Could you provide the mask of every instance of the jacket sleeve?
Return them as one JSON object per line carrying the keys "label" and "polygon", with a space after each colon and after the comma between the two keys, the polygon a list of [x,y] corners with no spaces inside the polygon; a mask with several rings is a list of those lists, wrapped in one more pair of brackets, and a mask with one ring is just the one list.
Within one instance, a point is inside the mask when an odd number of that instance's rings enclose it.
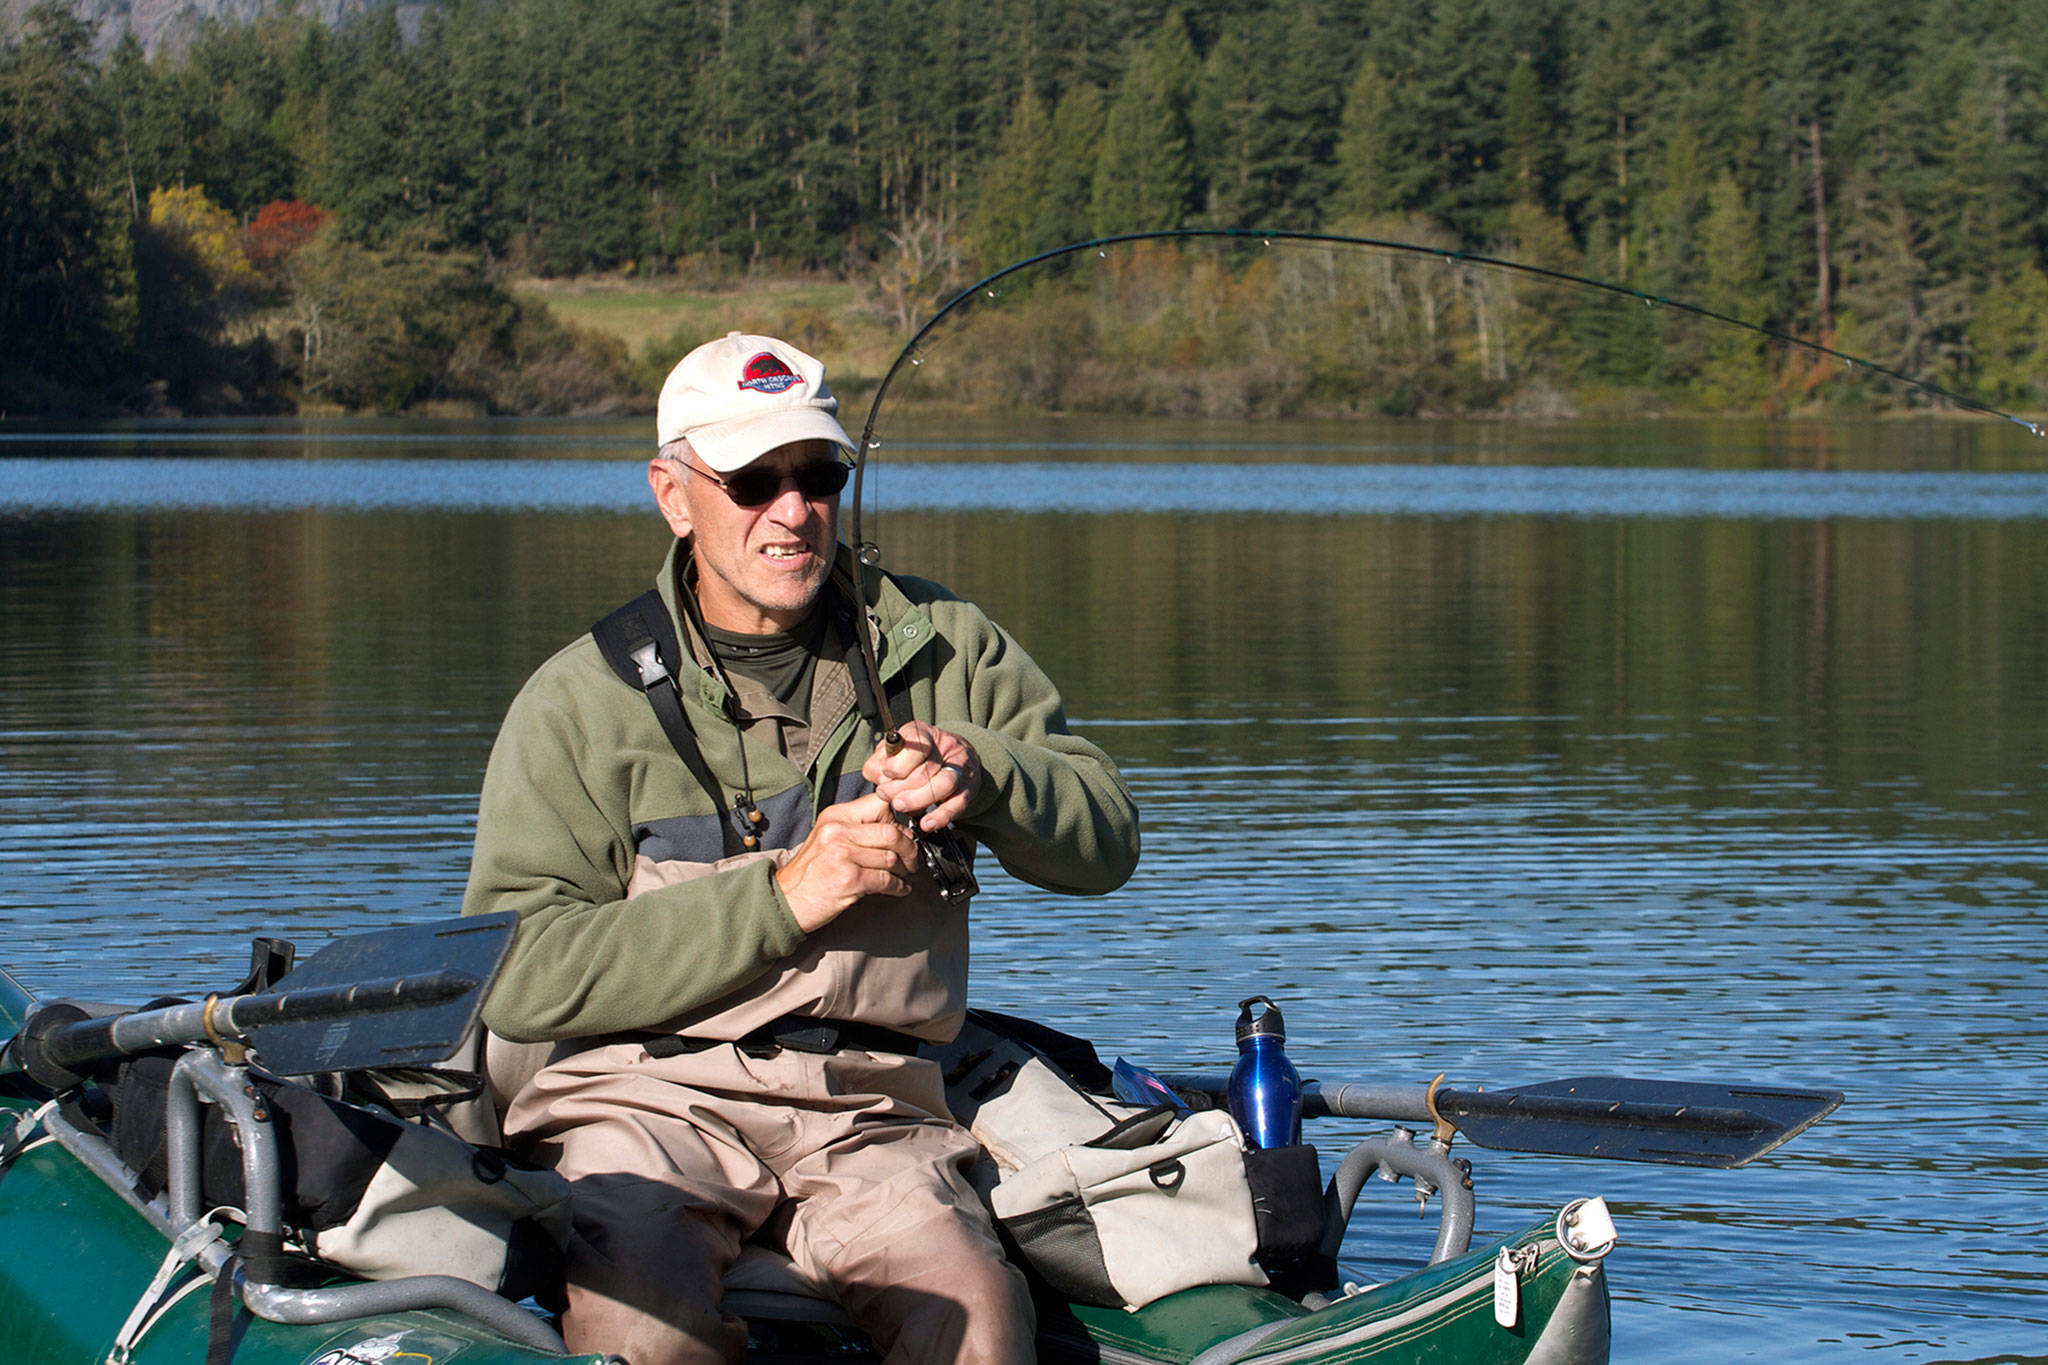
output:
{"label": "jacket sleeve", "polygon": [[1049,890],[1079,894],[1103,894],[1119,888],[1134,871],[1139,853],[1139,819],[1134,797],[1115,765],[1100,748],[1068,731],[1060,696],[1051,681],[1016,641],[969,603],[941,599],[926,604],[941,635],[950,640],[958,654],[942,668],[937,724],[958,734],[974,747],[983,772],[983,787],[963,815],[961,825],[990,850],[1013,876]]}
{"label": "jacket sleeve", "polygon": [[463,909],[465,915],[511,910],[522,916],[511,951],[483,1014],[495,1033],[521,1043],[644,1029],[730,993],[793,951],[804,939],[772,879],[772,865],[762,860],[625,898],[633,860],[632,831],[626,821],[633,766],[584,733],[576,712],[536,678],[512,705],[493,749],[482,788],[476,844]]}

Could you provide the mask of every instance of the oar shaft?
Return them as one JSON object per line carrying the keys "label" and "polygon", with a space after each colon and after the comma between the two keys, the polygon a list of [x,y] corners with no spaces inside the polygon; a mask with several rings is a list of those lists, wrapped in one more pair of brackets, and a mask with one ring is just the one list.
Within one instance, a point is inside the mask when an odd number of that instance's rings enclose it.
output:
{"label": "oar shaft", "polygon": [[1304,1117],[1339,1117],[1425,1123],[1433,1122],[1428,1106],[1428,1087],[1421,1085],[1403,1085],[1368,1083],[1329,1084],[1311,1082],[1303,1086]]}
{"label": "oar shaft", "polygon": [[465,973],[444,970],[362,982],[249,995],[167,1007],[68,1024],[52,1031],[41,1045],[47,1060],[67,1069],[102,1058],[141,1053],[158,1047],[247,1038],[252,1031],[273,1025],[430,1007],[456,1000],[479,985],[477,979]]}
{"label": "oar shaft", "polygon": [[[1772,1125],[1749,1110],[1722,1107],[1647,1103],[1594,1096],[1548,1095],[1440,1089],[1436,1095],[1437,1112],[1456,1126],[1460,1118],[1512,1116],[1631,1128],[1652,1127],[1664,1131],[1748,1135],[1765,1131]],[[1325,1084],[1311,1081],[1303,1085],[1303,1117],[1334,1117],[1433,1124],[1427,1086],[1360,1083]],[[1227,1078],[1199,1074],[1171,1073],[1161,1076],[1168,1086],[1221,1098],[1227,1089]]]}
{"label": "oar shaft", "polygon": [[[1427,1086],[1366,1083],[1327,1084],[1311,1081],[1302,1086],[1303,1114],[1304,1118],[1334,1117],[1428,1123],[1432,1121],[1427,1104]],[[1196,1073],[1162,1073],[1159,1079],[1181,1092],[1205,1094],[1221,1101],[1227,1092],[1227,1077]]]}

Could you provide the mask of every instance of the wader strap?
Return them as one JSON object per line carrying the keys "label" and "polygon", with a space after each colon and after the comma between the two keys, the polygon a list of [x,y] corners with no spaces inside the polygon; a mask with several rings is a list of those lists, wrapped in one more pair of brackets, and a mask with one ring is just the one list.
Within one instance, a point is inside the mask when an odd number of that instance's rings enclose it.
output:
{"label": "wader strap", "polygon": [[[666,737],[692,776],[707,792],[715,810],[727,811],[723,789],[706,764],[680,703],[676,670],[681,660],[681,646],[658,590],[650,590],[594,624],[591,633],[608,665],[626,683],[644,692]],[[735,851],[735,841],[743,845],[752,831],[750,827],[722,831],[727,854]],[[746,817],[734,808],[731,823],[738,825]]]}

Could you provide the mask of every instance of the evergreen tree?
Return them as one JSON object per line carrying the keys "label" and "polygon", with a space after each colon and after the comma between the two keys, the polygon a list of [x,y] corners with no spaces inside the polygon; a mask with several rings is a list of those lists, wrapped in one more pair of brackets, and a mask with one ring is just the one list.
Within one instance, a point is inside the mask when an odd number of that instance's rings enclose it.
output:
{"label": "evergreen tree", "polygon": [[1051,138],[1054,151],[1051,207],[1052,235],[1059,242],[1079,241],[1089,235],[1089,213],[1094,173],[1107,119],[1107,100],[1102,90],[1092,85],[1069,87],[1052,110]]}
{"label": "evergreen tree", "polygon": [[1975,299],[1967,332],[1974,392],[1987,401],[2002,405],[2048,406],[2048,273],[2030,261],[2009,275],[1994,279]]}
{"label": "evergreen tree", "polygon": [[1296,0],[1278,21],[1229,23],[1203,65],[1194,106],[1194,140],[1206,185],[1206,218],[1221,225],[1307,227],[1316,223],[1336,177],[1335,150],[1340,114],[1332,44],[1309,0]]}
{"label": "evergreen tree", "polygon": [[1411,149],[1393,169],[1397,202],[1448,224],[1464,240],[1476,240],[1497,225],[1511,195],[1504,193],[1500,181],[1504,79],[1497,56],[1502,42],[1492,0],[1440,0],[1432,8],[1419,59],[1397,106],[1397,119],[1406,130]]}
{"label": "evergreen tree", "polygon": [[1644,72],[1651,64],[1637,31],[1635,8],[1625,0],[1595,0],[1599,8],[1583,14],[1577,43],[1581,56],[1574,69],[1569,97],[1573,130],[1565,148],[1565,196],[1574,208],[1575,226],[1586,243],[1589,268],[1624,282],[1633,278],[1629,247],[1636,198],[1640,197],[1647,94]]}
{"label": "evergreen tree", "polygon": [[292,194],[302,201],[323,203],[333,199],[332,133],[335,103],[332,46],[327,26],[311,21],[303,26],[284,65],[283,81],[277,105],[271,116],[272,135],[291,157]]}
{"label": "evergreen tree", "polygon": [[104,115],[93,95],[88,30],[65,8],[52,2],[27,11],[18,37],[0,48],[0,339],[0,405],[62,406],[67,388],[100,383],[112,370],[125,343],[132,293],[118,221],[126,215],[103,178]]}
{"label": "evergreen tree", "polygon": [[[1699,252],[1706,270],[1701,302],[1706,307],[1753,325],[1762,325],[1768,318],[1769,301],[1755,219],[1732,172],[1724,170],[1715,178],[1707,195],[1707,211],[1699,233]],[[1706,357],[1697,387],[1703,404],[1716,409],[1752,409],[1769,395],[1770,376],[1762,336],[1722,326],[1707,330]]]}
{"label": "evergreen tree", "polygon": [[1342,108],[1341,131],[1335,149],[1336,186],[1329,200],[1330,217],[1339,221],[1376,216],[1394,210],[1398,198],[1393,170],[1397,151],[1393,138],[1394,88],[1375,60],[1368,58],[1360,64],[1348,88]]}
{"label": "evergreen tree", "polygon": [[1052,121],[1040,99],[1027,87],[1020,95],[996,157],[983,175],[970,231],[972,246],[984,264],[993,268],[1062,243],[1058,218],[1057,158]]}
{"label": "evergreen tree", "polygon": [[150,190],[177,180],[184,161],[183,131],[158,68],[150,63],[132,29],[124,29],[100,74],[101,99],[110,116],[111,145],[131,221],[141,218]]}
{"label": "evergreen tree", "polygon": [[1519,54],[1508,76],[1503,96],[1502,172],[1507,182],[1506,191],[1513,203],[1548,206],[1552,201],[1557,171],[1554,119],[1539,70],[1533,57],[1527,52]]}
{"label": "evergreen tree", "polygon": [[1089,214],[1091,231],[1101,235],[1177,227],[1186,220],[1195,186],[1187,111],[1199,76],[1191,44],[1178,12],[1170,13],[1151,40],[1134,48],[1120,85],[1108,109],[1094,169]]}

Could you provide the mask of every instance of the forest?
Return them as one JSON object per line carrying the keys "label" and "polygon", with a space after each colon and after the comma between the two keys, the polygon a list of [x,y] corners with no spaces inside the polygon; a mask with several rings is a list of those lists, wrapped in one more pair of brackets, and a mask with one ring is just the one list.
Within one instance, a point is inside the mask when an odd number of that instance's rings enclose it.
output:
{"label": "forest", "polygon": [[[0,402],[7,414],[457,407],[486,412],[567,412],[643,403],[660,358],[561,324],[512,281],[586,276],[715,291],[795,276],[854,280],[867,323],[897,338],[984,270],[1083,237],[1190,226],[1357,232],[1573,270],[1836,347],[1995,404],[2048,401],[2048,21],[2041,0],[1680,0],[1654,7],[1610,0],[988,0],[969,8],[933,0],[445,0],[410,34],[389,8],[328,28],[287,3],[150,56],[128,35],[96,61],[90,32],[62,5],[33,8],[0,50]],[[974,403],[1253,415],[1265,413],[1855,410],[1924,401],[1746,333],[1398,257],[1163,245],[1022,287],[983,329]],[[766,319],[830,342],[846,319]]]}

